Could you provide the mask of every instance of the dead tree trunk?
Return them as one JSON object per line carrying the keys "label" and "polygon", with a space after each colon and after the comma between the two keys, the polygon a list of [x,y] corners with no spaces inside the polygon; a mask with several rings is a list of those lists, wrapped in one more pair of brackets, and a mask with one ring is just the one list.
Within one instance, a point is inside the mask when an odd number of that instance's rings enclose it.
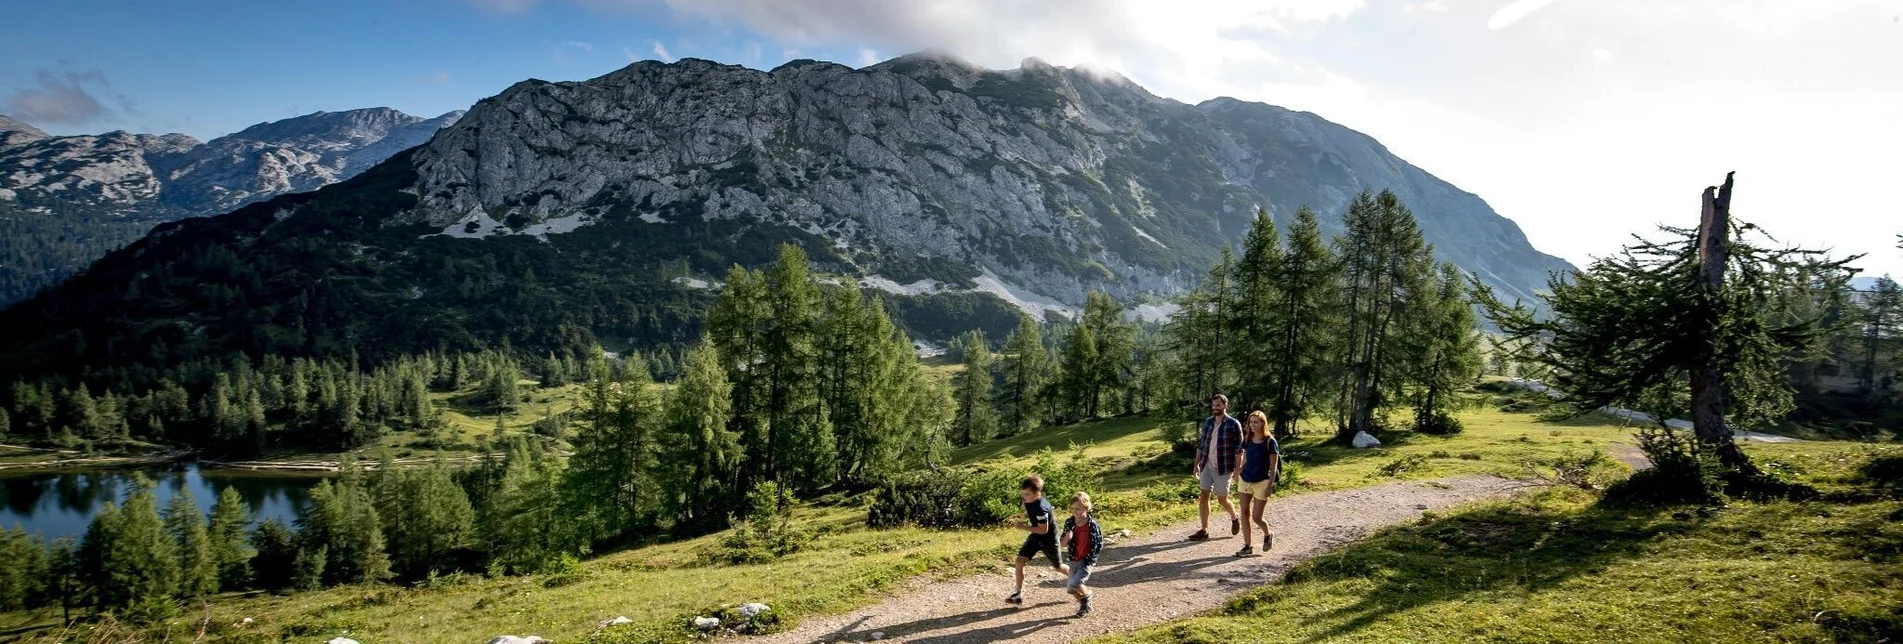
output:
{"label": "dead tree trunk", "polygon": [[[1724,375],[1718,365],[1716,333],[1710,333],[1690,373],[1691,412],[1694,434],[1698,440],[1715,448],[1722,462],[1745,475],[1756,475],[1756,470],[1744,453],[1737,447],[1725,419],[1728,401]],[[1733,187],[1733,173],[1729,173],[1721,187],[1707,187],[1703,194],[1697,250],[1699,265],[1696,281],[1705,321],[1714,332],[1726,313],[1723,288],[1729,255],[1727,246],[1730,230],[1729,206]]]}

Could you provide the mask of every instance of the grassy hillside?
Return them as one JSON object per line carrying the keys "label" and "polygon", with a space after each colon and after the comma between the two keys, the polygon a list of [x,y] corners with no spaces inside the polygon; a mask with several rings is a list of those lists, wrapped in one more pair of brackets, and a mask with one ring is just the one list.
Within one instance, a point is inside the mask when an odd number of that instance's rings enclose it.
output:
{"label": "grassy hillside", "polygon": [[1827,491],[1824,500],[1809,502],[1736,503],[1714,508],[1615,507],[1597,503],[1596,495],[1574,488],[1557,488],[1507,501],[1482,504],[1391,530],[1294,568],[1284,582],[1247,593],[1219,612],[1104,640],[1117,643],[1286,642],[1896,642],[1903,633],[1903,503],[1896,494],[1903,447],[1838,443],[1750,444],[1746,450],[1769,467]]}
{"label": "grassy hillside", "polygon": [[[505,633],[573,640],[597,631],[600,621],[625,615],[638,623],[613,630],[627,641],[644,641],[645,634],[672,639],[686,618],[722,603],[766,602],[790,617],[843,611],[878,599],[878,592],[913,577],[958,575],[1006,564],[1019,536],[1011,530],[871,530],[864,527],[866,497],[840,495],[798,508],[793,525],[808,538],[801,550],[766,564],[731,565],[716,559],[724,534],[609,553],[583,563],[575,573],[495,579],[459,575],[416,587],[356,586],[283,596],[256,593],[223,595],[168,627],[171,638],[189,638],[205,622],[211,641],[264,641],[325,639],[345,634],[365,642],[467,642]],[[1303,480],[1287,493],[1358,486],[1386,481],[1472,473],[1524,476],[1530,467],[1569,454],[1576,457],[1596,449],[1619,449],[1628,436],[1617,421],[1597,417],[1561,424],[1541,422],[1531,415],[1477,409],[1464,415],[1468,432],[1450,437],[1394,435],[1388,447],[1356,451],[1297,438],[1286,446]],[[1039,450],[1081,447],[1087,457],[1113,469],[1096,495],[1106,530],[1144,530],[1192,517],[1187,460],[1164,443],[1158,422],[1125,418],[1048,430],[960,449],[958,461],[988,467],[1026,468]],[[50,642],[58,612],[0,615],[0,636]],[[1598,476],[1614,477],[1623,467],[1609,460],[1597,465]],[[493,427],[493,419],[465,430],[475,432]],[[1578,503],[1565,496],[1538,503]],[[1481,562],[1491,551],[1472,554]]]}

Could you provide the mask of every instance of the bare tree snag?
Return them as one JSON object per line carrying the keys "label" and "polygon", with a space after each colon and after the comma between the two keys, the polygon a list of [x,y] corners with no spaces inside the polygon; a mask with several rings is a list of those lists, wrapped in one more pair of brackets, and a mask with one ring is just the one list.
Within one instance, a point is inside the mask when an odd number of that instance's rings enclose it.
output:
{"label": "bare tree snag", "polygon": [[[1725,299],[1722,295],[1729,254],[1728,243],[1731,229],[1729,207],[1732,195],[1734,173],[1728,173],[1722,186],[1706,188],[1703,193],[1697,248],[1699,264],[1696,285],[1702,296],[1706,326],[1715,331],[1724,316]],[[1756,475],[1756,469],[1734,442],[1732,433],[1726,422],[1727,394],[1724,376],[1717,364],[1716,333],[1711,333],[1691,372],[1691,412],[1694,434],[1700,441],[1715,447],[1721,460],[1727,465],[1738,469],[1741,474]]]}

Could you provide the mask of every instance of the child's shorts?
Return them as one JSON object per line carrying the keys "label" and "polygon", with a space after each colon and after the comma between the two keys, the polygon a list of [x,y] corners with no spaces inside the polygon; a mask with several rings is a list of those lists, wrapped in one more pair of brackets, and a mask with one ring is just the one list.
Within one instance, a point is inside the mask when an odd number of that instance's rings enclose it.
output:
{"label": "child's shorts", "polygon": [[1035,559],[1037,554],[1042,553],[1048,558],[1054,568],[1060,566],[1062,561],[1058,551],[1056,539],[1046,535],[1028,534],[1018,553],[1018,557],[1028,560]]}
{"label": "child's shorts", "polygon": [[1066,589],[1074,589],[1083,586],[1088,580],[1091,573],[1091,564],[1081,561],[1072,561],[1070,564],[1070,574],[1066,585]]}

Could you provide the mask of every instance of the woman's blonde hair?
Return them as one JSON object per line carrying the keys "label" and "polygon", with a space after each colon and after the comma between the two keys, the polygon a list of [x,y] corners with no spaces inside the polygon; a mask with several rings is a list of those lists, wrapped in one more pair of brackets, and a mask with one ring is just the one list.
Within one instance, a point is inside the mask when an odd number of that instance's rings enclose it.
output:
{"label": "woman's blonde hair", "polygon": [[1093,509],[1090,497],[1086,492],[1078,491],[1072,495],[1070,503],[1074,506],[1081,503],[1087,512]]}
{"label": "woman's blonde hair", "polygon": [[[1257,410],[1250,413],[1248,416],[1248,421],[1260,420],[1263,433],[1266,437],[1270,432],[1270,426],[1266,415],[1263,411]],[[1246,420],[1244,430],[1249,434],[1248,438],[1253,438],[1253,430],[1249,429],[1250,425]]]}

